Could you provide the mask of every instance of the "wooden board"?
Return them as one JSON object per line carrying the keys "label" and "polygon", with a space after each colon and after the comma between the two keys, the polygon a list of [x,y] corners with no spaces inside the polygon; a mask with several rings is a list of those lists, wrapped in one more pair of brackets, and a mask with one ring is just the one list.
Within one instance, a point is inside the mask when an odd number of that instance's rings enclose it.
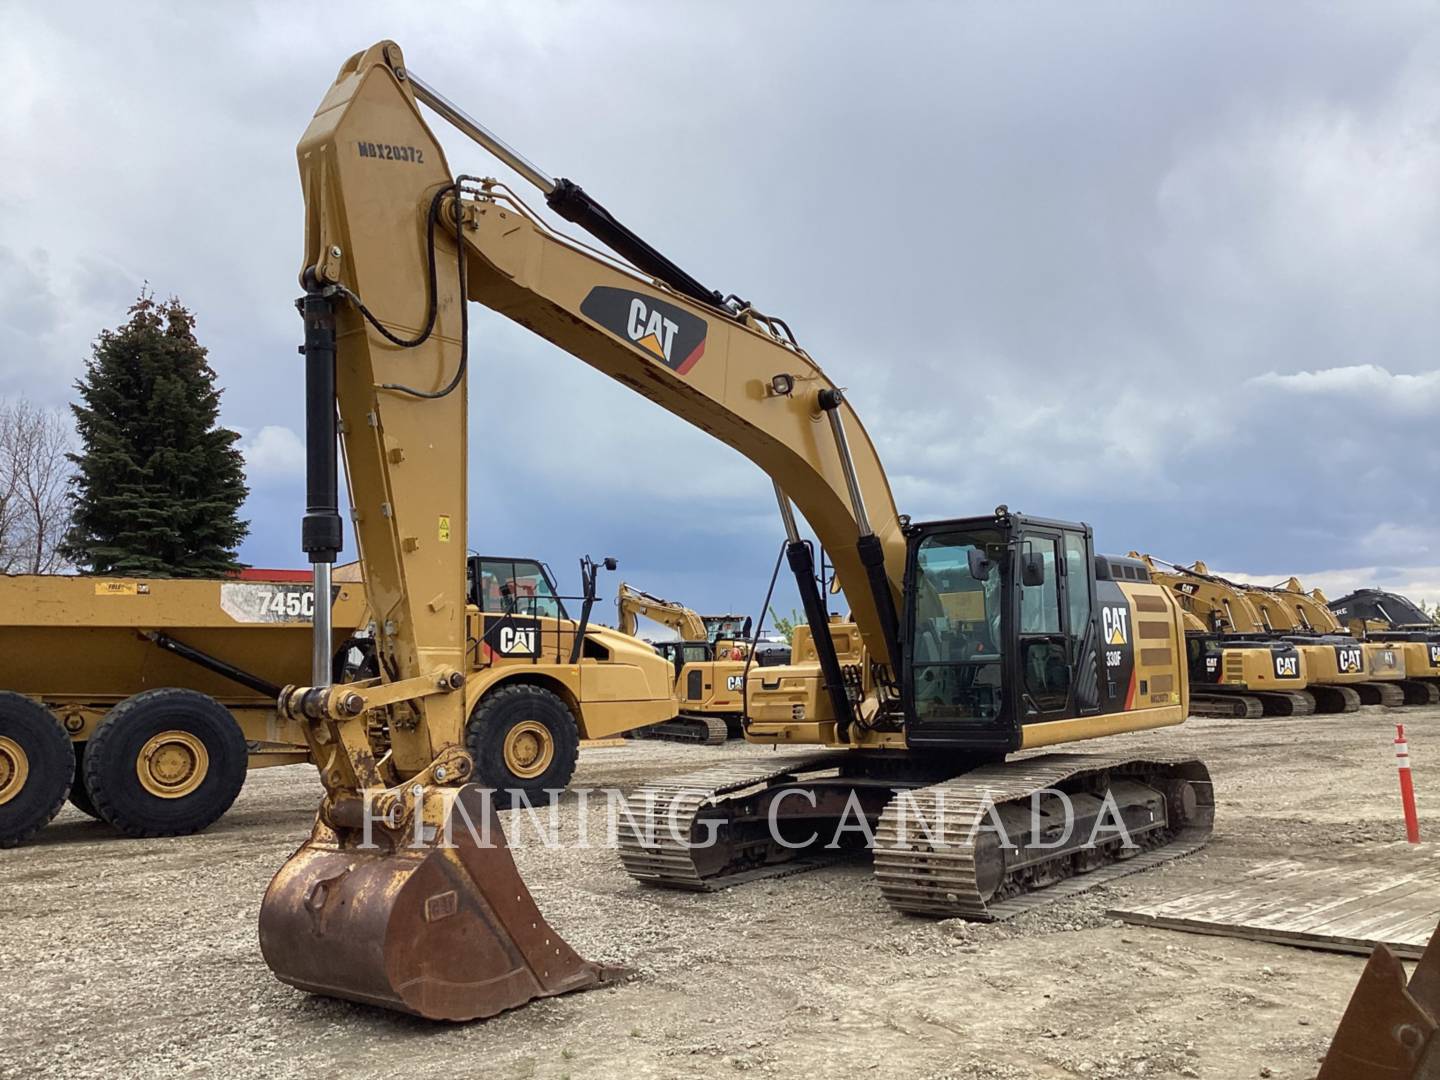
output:
{"label": "wooden board", "polygon": [[1328,861],[1285,858],[1259,865],[1234,884],[1157,903],[1112,909],[1108,915],[1132,924],[1251,939],[1317,949],[1368,954],[1377,944],[1386,943],[1401,957],[1417,960],[1440,922],[1440,845],[1409,846],[1402,842]]}

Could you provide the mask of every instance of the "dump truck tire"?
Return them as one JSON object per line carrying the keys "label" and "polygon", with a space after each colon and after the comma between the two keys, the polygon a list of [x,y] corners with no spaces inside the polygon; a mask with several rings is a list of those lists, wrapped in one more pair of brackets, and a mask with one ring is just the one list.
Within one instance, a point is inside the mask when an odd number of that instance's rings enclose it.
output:
{"label": "dump truck tire", "polygon": [[128,837],[151,837],[189,834],[205,829],[230,808],[244,783],[249,756],[244,736],[231,714],[215,700],[192,690],[162,688],[139,693],[112,708],[90,739],[83,759],[87,792],[103,820]]}
{"label": "dump truck tire", "polygon": [[86,743],[73,743],[75,758],[75,772],[69,795],[69,802],[74,808],[96,820],[104,820],[91,799],[85,786],[83,767],[83,760]]}
{"label": "dump truck tire", "polygon": [[74,776],[75,760],[68,733],[50,711],[28,698],[9,692],[0,692],[0,848],[9,848],[22,843],[51,821],[63,806]]}
{"label": "dump truck tire", "polygon": [[516,800],[511,792],[523,791],[533,806],[548,804],[552,797],[545,790],[567,788],[578,760],[579,736],[576,722],[565,702],[552,692],[533,685],[522,684],[502,687],[486,695],[473,711],[467,730],[467,746],[475,762],[475,781],[494,790],[494,804],[503,809]]}

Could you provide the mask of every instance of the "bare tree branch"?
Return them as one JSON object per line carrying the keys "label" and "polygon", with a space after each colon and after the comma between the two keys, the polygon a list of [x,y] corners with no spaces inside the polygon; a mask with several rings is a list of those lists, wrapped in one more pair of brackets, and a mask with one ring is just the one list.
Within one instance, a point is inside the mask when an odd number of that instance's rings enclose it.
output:
{"label": "bare tree branch", "polygon": [[58,550],[69,524],[71,508],[67,495],[67,482],[72,469],[66,455],[73,445],[71,426],[58,412],[46,410],[22,399],[12,403],[0,402],[0,573],[55,573],[66,565]]}

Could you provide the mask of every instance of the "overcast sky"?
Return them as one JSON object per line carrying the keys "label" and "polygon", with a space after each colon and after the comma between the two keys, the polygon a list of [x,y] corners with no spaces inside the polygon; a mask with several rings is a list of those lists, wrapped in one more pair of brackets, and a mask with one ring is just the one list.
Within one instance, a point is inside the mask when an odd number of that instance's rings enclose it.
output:
{"label": "overcast sky", "polygon": [[[462,3],[426,5],[0,3],[9,46],[0,140],[0,395],[62,406],[100,328],[118,325],[143,283],[192,307],[224,389],[223,421],[244,433],[252,492],[244,559],[257,565],[300,566],[303,412],[295,296],[303,217],[293,147],[345,57],[383,37],[400,41],[410,66],[551,173],[572,177],[695,276],[782,316],[856,406],[883,453],[901,509],[918,519],[986,512],[996,505],[1092,522],[1102,551],[1133,549],[1278,581],[1294,572],[1331,590],[1378,582],[1440,600],[1439,422],[1440,418],[1440,12],[1433,3],[1224,4]],[[617,555],[624,580],[703,609],[758,610],[781,538],[768,480],[739,455],[519,328],[474,308],[470,427],[487,465],[471,471],[471,546],[542,556],[573,592],[579,554]],[[454,169],[495,174],[480,150],[436,123]]]}

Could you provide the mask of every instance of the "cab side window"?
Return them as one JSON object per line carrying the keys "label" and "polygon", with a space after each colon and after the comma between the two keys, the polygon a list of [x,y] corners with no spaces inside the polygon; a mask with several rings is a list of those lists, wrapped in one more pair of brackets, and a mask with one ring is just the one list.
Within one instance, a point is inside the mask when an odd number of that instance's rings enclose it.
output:
{"label": "cab side window", "polygon": [[1084,535],[1067,532],[1064,537],[1064,554],[1066,566],[1067,590],[1067,601],[1070,633],[1075,640],[1077,649],[1084,637],[1091,617],[1090,596],[1090,569]]}
{"label": "cab side window", "polygon": [[1021,550],[1029,559],[1038,555],[1043,566],[1043,582],[1031,585],[1019,583],[1021,658],[1027,695],[1037,711],[1043,714],[1062,710],[1068,702],[1071,672],[1071,660],[1068,640],[1063,637],[1060,601],[1060,577],[1057,564],[1060,557],[1058,540],[1048,537],[1026,537]]}
{"label": "cab side window", "polygon": [[512,613],[515,609],[513,587],[514,572],[513,563],[483,560],[478,563],[479,574],[475,582],[476,602],[483,612],[498,614]]}
{"label": "cab side window", "polygon": [[1054,540],[1047,538],[1026,538],[1023,547],[1024,552],[1040,554],[1044,567],[1044,581],[1038,585],[1020,585],[1020,629],[1022,634],[1061,634],[1059,598],[1059,576],[1057,570],[1057,546]]}

